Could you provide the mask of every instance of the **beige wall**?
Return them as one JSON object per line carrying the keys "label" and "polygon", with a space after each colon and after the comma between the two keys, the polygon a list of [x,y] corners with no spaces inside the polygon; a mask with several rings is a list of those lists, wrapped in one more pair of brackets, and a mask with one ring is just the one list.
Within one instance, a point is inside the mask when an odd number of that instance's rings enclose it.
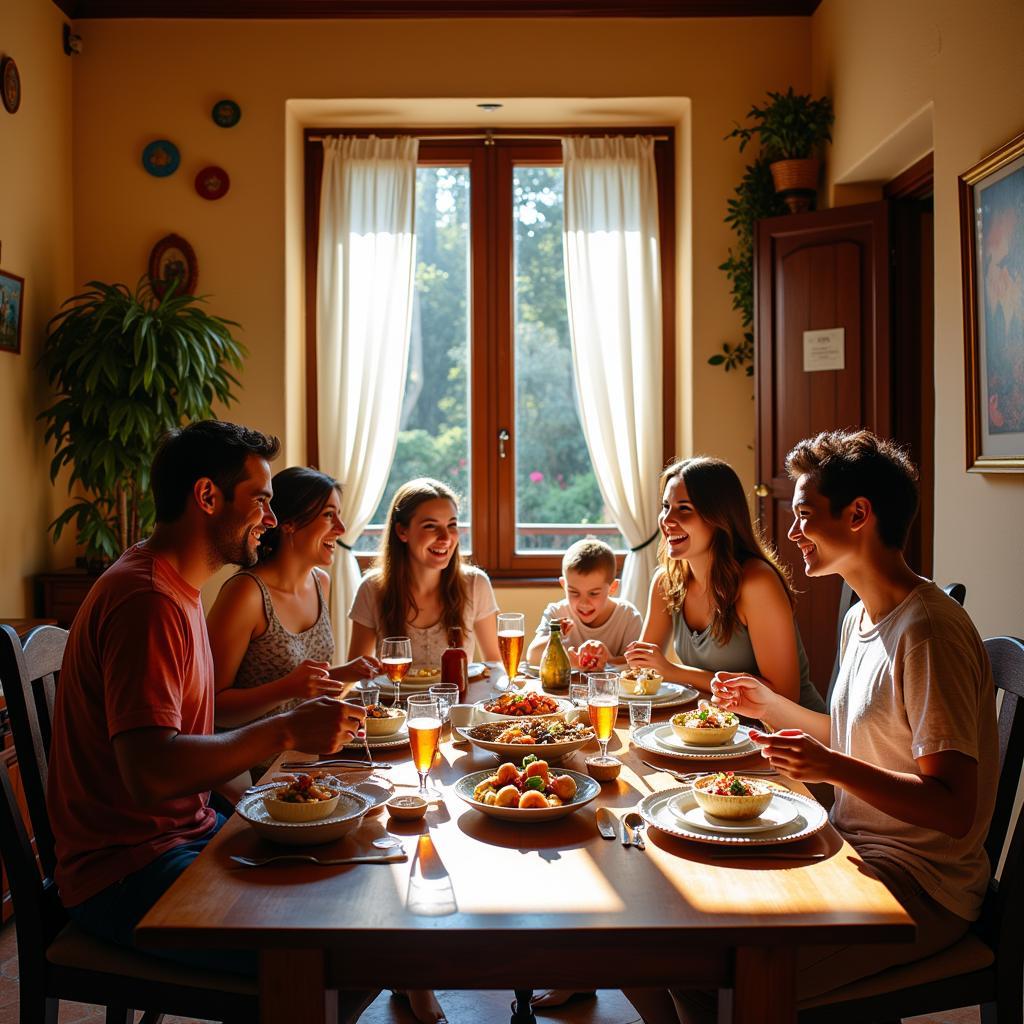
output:
{"label": "beige wall", "polygon": [[911,162],[924,137],[923,122],[929,119],[935,157],[935,577],[941,581],[962,580],[968,587],[967,605],[983,635],[1024,634],[1024,530],[1024,476],[966,473],[965,460],[963,340],[957,176],[1024,128],[1020,83],[1024,75],[1024,6],[1017,0],[987,0],[982,4],[966,4],[959,0],[825,0],[812,19],[813,87],[833,95],[836,111],[835,141],[829,167],[831,181],[853,185],[865,180],[888,180]]}
{"label": "beige wall", "polygon": [[45,323],[72,287],[71,122],[72,118],[71,63],[61,49],[61,14],[53,4],[30,0],[4,0],[0,54],[15,58],[22,80],[22,103],[15,116],[0,108],[0,267],[26,278],[21,355],[0,352],[0,480],[4,481],[0,533],[0,618],[31,615],[31,575],[53,563],[54,554],[44,529],[59,505],[48,477],[49,457],[42,444],[42,426],[34,419],[45,403],[46,390],[37,367]]}

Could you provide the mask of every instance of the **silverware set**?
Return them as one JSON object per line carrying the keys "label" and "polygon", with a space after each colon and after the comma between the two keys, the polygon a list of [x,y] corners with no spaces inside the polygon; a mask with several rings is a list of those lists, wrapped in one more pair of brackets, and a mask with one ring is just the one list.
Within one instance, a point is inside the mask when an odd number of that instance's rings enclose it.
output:
{"label": "silverware set", "polygon": [[[669,774],[678,781],[691,784],[695,779],[711,774],[708,770],[684,773],[670,768],[663,767],[641,759],[641,763],[655,770]],[[753,769],[749,770],[741,770],[737,774],[762,778],[771,777],[776,777],[781,773],[772,769]]]}
{"label": "silverware set", "polygon": [[301,770],[335,767],[346,767],[358,769],[391,770],[393,766],[388,763],[381,763],[375,762],[371,759],[366,761],[354,759],[327,758],[311,761],[297,762],[284,762],[279,768],[284,771]]}
{"label": "silverware set", "polygon": [[644,836],[646,822],[637,812],[628,812],[617,823],[615,817],[607,807],[599,807],[596,813],[598,831],[604,839],[614,840],[617,833],[623,848],[635,847],[640,850],[645,850],[646,846]]}

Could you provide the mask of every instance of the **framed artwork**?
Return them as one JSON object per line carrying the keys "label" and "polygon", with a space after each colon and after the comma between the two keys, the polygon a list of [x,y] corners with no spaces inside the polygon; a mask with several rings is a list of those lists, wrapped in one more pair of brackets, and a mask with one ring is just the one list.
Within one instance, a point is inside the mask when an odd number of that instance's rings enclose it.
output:
{"label": "framed artwork", "polygon": [[151,250],[148,266],[148,274],[153,292],[161,300],[171,285],[176,280],[175,295],[195,294],[198,277],[197,261],[193,248],[183,237],[172,233],[158,241]]}
{"label": "framed artwork", "polygon": [[211,115],[214,123],[223,128],[229,128],[237,125],[241,117],[241,109],[238,103],[229,99],[221,99],[212,107]]}
{"label": "framed artwork", "polygon": [[221,167],[211,165],[201,169],[197,174],[195,180],[195,189],[200,196],[208,200],[216,200],[222,198],[228,191],[230,187],[230,179],[228,173]]}
{"label": "framed artwork", "polygon": [[977,472],[1024,472],[1024,136],[1023,132],[959,177],[965,352],[967,470]]}
{"label": "framed artwork", "polygon": [[171,141],[164,139],[151,141],[144,149],[142,155],[142,163],[145,170],[150,174],[157,177],[166,177],[173,174],[177,169],[180,163],[180,153],[177,147]]}
{"label": "framed artwork", "polygon": [[0,269],[0,351],[18,354],[21,349],[21,330],[24,300],[24,278]]}

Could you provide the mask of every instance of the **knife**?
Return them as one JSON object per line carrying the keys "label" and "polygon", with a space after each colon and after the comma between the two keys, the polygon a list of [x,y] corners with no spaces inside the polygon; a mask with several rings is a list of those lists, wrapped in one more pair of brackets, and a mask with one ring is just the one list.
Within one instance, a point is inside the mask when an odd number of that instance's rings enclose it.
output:
{"label": "knife", "polygon": [[302,762],[284,762],[279,769],[284,771],[297,770],[306,770],[324,767],[347,767],[363,769],[376,769],[391,770],[393,766],[388,763],[369,762],[360,760],[344,759],[322,759],[322,760]]}
{"label": "knife", "polygon": [[598,831],[604,839],[615,840],[615,821],[614,817],[608,809],[604,807],[598,807],[596,814]]}

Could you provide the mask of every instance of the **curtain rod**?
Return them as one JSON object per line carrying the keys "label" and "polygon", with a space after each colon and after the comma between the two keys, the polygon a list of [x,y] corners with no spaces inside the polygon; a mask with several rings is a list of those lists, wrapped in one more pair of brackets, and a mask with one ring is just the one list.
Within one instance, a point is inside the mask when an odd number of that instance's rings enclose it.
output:
{"label": "curtain rod", "polygon": [[[497,133],[492,130],[483,132],[434,135],[410,135],[420,141],[459,141],[482,140],[491,145],[498,140],[523,141],[558,141],[564,136],[558,133],[542,134]],[[345,137],[345,132],[310,135],[306,136],[307,141],[323,141],[327,139]],[[655,141],[671,141],[670,136],[659,134],[649,136]],[[567,133],[571,138],[583,133],[576,132]],[[609,131],[604,131],[602,135],[608,135]],[[399,135],[404,133],[394,133]]]}

